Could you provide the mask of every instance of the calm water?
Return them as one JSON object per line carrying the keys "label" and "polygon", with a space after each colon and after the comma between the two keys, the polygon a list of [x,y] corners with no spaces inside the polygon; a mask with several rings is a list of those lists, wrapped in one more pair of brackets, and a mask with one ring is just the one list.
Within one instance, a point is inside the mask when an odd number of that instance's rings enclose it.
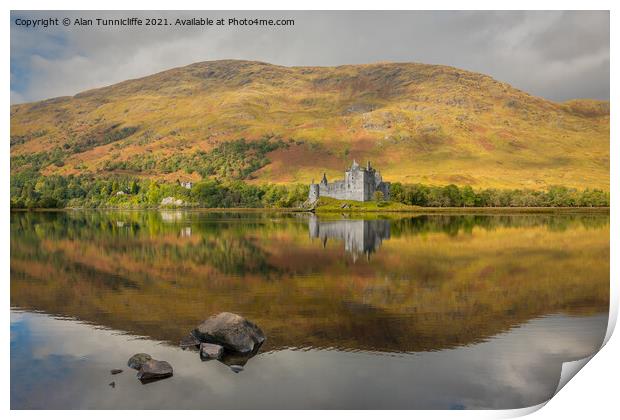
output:
{"label": "calm water", "polygon": [[[519,408],[541,403],[554,394],[563,362],[585,357],[598,349],[606,332],[609,295],[609,219],[608,215],[373,216],[365,220],[338,216],[326,218],[304,215],[167,212],[67,212],[11,214],[11,408],[412,408],[429,409]],[[221,361],[202,362],[196,352],[180,350],[178,341],[205,318],[221,311],[236,312],[259,324],[268,338],[256,357],[231,363],[245,363],[244,370],[237,374]],[[142,386],[125,362],[135,352],[146,352],[173,365],[174,377]],[[109,371],[117,367],[126,371],[113,377]]]}

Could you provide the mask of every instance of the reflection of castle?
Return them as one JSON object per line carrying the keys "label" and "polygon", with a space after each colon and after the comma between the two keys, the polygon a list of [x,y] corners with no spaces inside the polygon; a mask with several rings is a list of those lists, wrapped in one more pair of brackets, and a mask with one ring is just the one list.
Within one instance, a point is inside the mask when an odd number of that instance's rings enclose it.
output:
{"label": "reflection of castle", "polygon": [[309,232],[311,238],[320,238],[324,246],[329,238],[344,241],[345,247],[345,251],[353,256],[355,262],[361,254],[365,254],[369,258],[370,254],[376,252],[384,239],[390,239],[390,222],[387,220],[342,220],[320,221],[317,216],[311,215],[309,221]]}

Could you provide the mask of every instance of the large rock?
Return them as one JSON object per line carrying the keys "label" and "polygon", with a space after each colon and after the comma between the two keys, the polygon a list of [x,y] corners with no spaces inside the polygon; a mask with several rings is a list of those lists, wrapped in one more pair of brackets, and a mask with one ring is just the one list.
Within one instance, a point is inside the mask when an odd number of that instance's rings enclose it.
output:
{"label": "large rock", "polygon": [[171,196],[163,198],[160,204],[162,206],[176,206],[178,207],[183,205],[184,204],[183,200],[179,199],[175,199],[177,198]]}
{"label": "large rock", "polygon": [[167,378],[173,376],[173,368],[168,362],[151,359],[143,364],[140,369],[137,375],[138,379],[144,382]]}
{"label": "large rock", "polygon": [[223,312],[207,319],[191,333],[202,342],[219,344],[229,350],[242,353],[247,353],[256,351],[266,339],[261,329],[253,323],[239,315],[227,312]]}
{"label": "large rock", "polygon": [[140,353],[133,355],[128,361],[127,365],[131,368],[138,370],[140,370],[143,364],[152,359],[153,358],[149,355],[145,353]]}

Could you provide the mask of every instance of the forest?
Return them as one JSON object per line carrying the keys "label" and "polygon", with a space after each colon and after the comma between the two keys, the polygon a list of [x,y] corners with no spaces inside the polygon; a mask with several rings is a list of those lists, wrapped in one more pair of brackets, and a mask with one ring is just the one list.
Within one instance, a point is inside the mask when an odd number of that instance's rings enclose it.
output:
{"label": "forest", "polygon": [[[161,206],[162,200],[169,197],[174,198],[175,206],[213,208],[298,208],[306,201],[309,186],[301,184],[252,184],[239,180],[221,180],[206,179],[193,185],[188,189],[177,183],[168,183],[128,176],[115,176],[100,178],[90,175],[44,176],[33,170],[25,170],[11,176],[11,208],[19,209],[44,208],[152,208]],[[392,183],[390,201],[421,207],[609,207],[610,197],[608,192],[596,189],[581,190],[559,186],[550,187],[545,190],[515,189],[475,189],[470,186],[459,186],[452,184],[444,186]],[[382,201],[383,197],[377,196],[376,201]]]}

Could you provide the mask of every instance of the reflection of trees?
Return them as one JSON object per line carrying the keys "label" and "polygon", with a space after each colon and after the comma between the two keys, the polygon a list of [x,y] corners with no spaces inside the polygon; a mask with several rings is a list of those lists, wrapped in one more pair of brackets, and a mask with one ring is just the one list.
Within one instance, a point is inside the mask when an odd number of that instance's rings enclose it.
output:
{"label": "reflection of trees", "polygon": [[228,238],[217,240],[203,240],[198,247],[193,247],[183,248],[181,253],[176,257],[181,259],[190,258],[194,262],[201,264],[208,264],[212,265],[224,274],[244,275],[249,273],[267,276],[273,272],[277,272],[277,268],[267,263],[267,255],[265,251],[253,243],[251,239],[240,237],[242,238]]}
{"label": "reflection of trees", "polygon": [[[20,216],[11,218],[11,231],[24,232],[34,229],[40,237],[51,238],[93,239],[111,237],[129,238],[144,235],[160,235],[168,233],[178,233],[181,227],[190,226],[193,233],[209,236],[225,231],[243,235],[249,230],[264,232],[278,230],[307,229],[309,215],[278,214],[276,222],[273,214],[263,213],[206,213],[186,211],[176,211],[171,215],[171,211],[112,211],[108,212],[88,211],[71,212],[34,212],[13,213]],[[389,221],[392,236],[442,232],[452,236],[461,232],[470,233],[475,228],[487,230],[506,228],[544,227],[552,231],[561,231],[578,226],[582,226],[588,229],[599,229],[609,224],[609,218],[599,214],[576,214],[456,215],[449,214],[415,215],[416,216],[392,214],[387,218],[377,218]],[[318,221],[325,222],[340,220],[332,217],[319,217]],[[376,215],[370,214],[371,219],[377,219]]]}
{"label": "reflection of trees", "polygon": [[581,226],[588,228],[597,229],[608,225],[609,218],[591,214],[523,214],[519,215],[422,215],[410,217],[405,217],[398,219],[397,223],[393,223],[392,232],[393,236],[398,236],[404,234],[416,234],[442,232],[453,237],[461,232],[471,233],[474,228],[479,228],[487,230],[494,230],[500,228],[511,228],[544,227],[552,231],[563,231],[572,227]]}
{"label": "reflection of trees", "polygon": [[[553,312],[598,312],[607,310],[609,295],[609,218],[605,216],[557,216],[564,220],[556,223],[545,216],[418,216],[390,220],[391,235],[370,263],[350,264],[341,258],[341,244],[324,249],[309,240],[306,219],[286,215],[282,223],[264,215],[237,216],[193,214],[166,222],[156,213],[79,213],[18,213],[11,216],[11,305],[66,316],[174,343],[208,315],[225,310],[241,313],[255,321],[269,334],[265,349],[306,346],[395,351],[438,349],[475,342],[537,316]],[[187,226],[192,227],[190,236],[180,233]]]}
{"label": "reflection of trees", "polygon": [[[165,259],[175,262],[191,262],[211,265],[226,274],[242,275],[253,273],[265,275],[277,272],[276,268],[267,264],[267,253],[244,235],[247,226],[241,228],[235,224],[210,224],[190,223],[194,235],[200,239],[196,242],[180,243],[144,239],[172,233],[178,234],[182,226],[188,226],[181,218],[176,224],[165,223],[156,212],[107,214],[98,212],[76,214],[64,213],[25,213],[12,219],[12,232],[19,235],[20,241],[35,244],[40,240],[61,239],[97,241],[97,246],[107,254],[120,254],[132,256],[137,262],[150,263],[158,259]],[[63,264],[57,257],[49,255],[56,263]],[[30,257],[40,258],[45,256],[38,254]],[[215,214],[216,221],[221,215]]]}

